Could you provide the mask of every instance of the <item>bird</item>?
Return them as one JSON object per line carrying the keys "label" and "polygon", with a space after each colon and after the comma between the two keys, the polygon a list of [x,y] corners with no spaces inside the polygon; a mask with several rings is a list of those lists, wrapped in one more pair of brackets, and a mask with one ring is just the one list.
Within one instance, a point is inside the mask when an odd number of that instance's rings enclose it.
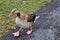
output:
{"label": "bird", "polygon": [[32,31],[32,26],[34,22],[36,15],[37,14],[31,13],[33,14],[28,14],[20,13],[20,11],[16,8],[12,9],[12,10],[9,14],[9,16],[11,16],[15,14],[17,15],[15,21],[16,25],[18,25],[20,27],[18,31],[11,34],[13,34],[13,35],[18,37],[19,36],[22,29],[25,28],[29,28],[29,29],[26,33],[27,35],[28,33],[28,35],[32,33],[33,29]]}

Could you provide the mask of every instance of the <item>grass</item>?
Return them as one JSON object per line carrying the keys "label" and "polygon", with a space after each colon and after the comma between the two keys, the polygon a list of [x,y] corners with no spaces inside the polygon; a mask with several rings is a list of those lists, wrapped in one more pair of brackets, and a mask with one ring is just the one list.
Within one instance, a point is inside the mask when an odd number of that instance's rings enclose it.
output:
{"label": "grass", "polygon": [[51,2],[48,0],[0,0],[0,36],[4,34],[10,30],[8,29],[10,29],[14,28],[15,22],[14,23],[15,19],[16,16],[15,15],[11,17],[8,16],[9,12],[14,8],[17,8],[21,11],[25,13],[31,13],[37,10],[43,6],[47,3]]}

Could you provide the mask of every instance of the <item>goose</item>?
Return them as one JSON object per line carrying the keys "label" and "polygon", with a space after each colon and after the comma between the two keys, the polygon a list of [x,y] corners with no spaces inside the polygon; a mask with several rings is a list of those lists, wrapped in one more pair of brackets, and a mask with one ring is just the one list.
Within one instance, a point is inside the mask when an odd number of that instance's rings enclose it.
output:
{"label": "goose", "polygon": [[26,33],[27,35],[28,33],[28,35],[32,33],[33,29],[32,31],[32,26],[34,22],[36,16],[33,12],[33,14],[28,14],[20,13],[20,11],[16,8],[12,9],[12,10],[9,14],[9,16],[11,16],[15,14],[17,15],[15,21],[16,25],[18,25],[20,27],[18,31],[13,33],[11,33],[15,36],[19,36],[20,34],[20,30],[21,32],[22,28],[30,28]]}

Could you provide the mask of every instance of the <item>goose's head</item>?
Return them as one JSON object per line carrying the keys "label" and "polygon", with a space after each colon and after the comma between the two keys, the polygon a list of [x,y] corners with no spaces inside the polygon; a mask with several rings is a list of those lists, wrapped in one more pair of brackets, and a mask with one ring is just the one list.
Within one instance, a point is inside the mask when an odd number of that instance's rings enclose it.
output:
{"label": "goose's head", "polygon": [[11,15],[16,14],[19,16],[20,16],[20,11],[16,8],[12,9],[12,10],[9,14],[9,16],[13,16]]}

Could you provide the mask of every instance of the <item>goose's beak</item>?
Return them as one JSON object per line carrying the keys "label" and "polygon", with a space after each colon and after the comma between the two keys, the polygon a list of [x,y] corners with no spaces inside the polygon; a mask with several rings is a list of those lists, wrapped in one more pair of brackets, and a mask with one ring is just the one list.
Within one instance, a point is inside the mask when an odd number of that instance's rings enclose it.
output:
{"label": "goose's beak", "polygon": [[11,16],[15,13],[9,13],[9,16]]}

